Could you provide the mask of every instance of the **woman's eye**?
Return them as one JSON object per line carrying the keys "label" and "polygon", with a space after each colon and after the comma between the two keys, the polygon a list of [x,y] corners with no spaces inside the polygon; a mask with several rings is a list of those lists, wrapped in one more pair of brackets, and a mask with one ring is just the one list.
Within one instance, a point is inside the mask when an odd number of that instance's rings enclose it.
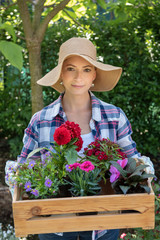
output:
{"label": "woman's eye", "polygon": [[92,70],[89,68],[84,69],[85,72],[90,72]]}
{"label": "woman's eye", "polygon": [[68,66],[67,71],[74,71],[74,68],[70,67],[69,68]]}

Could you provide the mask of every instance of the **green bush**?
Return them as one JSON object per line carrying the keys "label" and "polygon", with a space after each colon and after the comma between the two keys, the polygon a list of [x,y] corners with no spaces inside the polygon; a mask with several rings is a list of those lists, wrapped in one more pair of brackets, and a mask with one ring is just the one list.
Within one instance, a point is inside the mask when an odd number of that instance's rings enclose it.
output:
{"label": "green bush", "polygon": [[[144,2],[139,9],[138,7],[135,15],[125,19],[125,21],[116,21],[115,23],[108,21],[108,15],[100,15],[92,16],[88,19],[80,19],[82,26],[71,26],[67,21],[60,21],[49,27],[46,33],[44,41],[42,43],[42,57],[43,75],[56,66],[58,57],[58,50],[61,43],[73,36],[90,36],[90,38],[97,47],[97,51],[105,63],[117,66],[121,66],[123,69],[122,77],[116,87],[111,92],[98,93],[94,93],[100,98],[105,101],[116,105],[122,108],[131,122],[133,133],[132,137],[136,141],[138,150],[144,155],[157,157],[160,152],[159,146],[160,136],[159,138],[160,126],[160,108],[159,104],[160,94],[159,76],[160,60],[159,28],[160,17],[159,13],[160,7],[157,3],[156,7],[150,8]],[[22,139],[24,130],[27,126],[31,116],[30,85],[30,79],[28,67],[28,59],[25,57],[24,72],[22,75],[12,70],[15,68],[6,67],[5,80],[5,87],[4,91],[0,91],[0,102],[1,106],[0,125],[2,136],[7,137],[11,149],[11,157],[15,157],[20,153],[20,149],[22,145]],[[44,103],[45,107],[57,98],[59,94],[53,88],[43,87]]]}
{"label": "green bush", "polygon": [[93,19],[95,24],[88,23],[91,25],[93,33],[90,39],[98,46],[98,55],[103,57],[105,63],[117,66],[120,66],[124,69],[120,80],[116,87],[111,92],[97,93],[95,94],[103,100],[116,105],[122,108],[131,122],[133,133],[132,137],[136,141],[138,150],[143,154],[151,156],[157,157],[160,151],[159,145],[160,137],[159,133],[160,131],[160,107],[159,103],[160,95],[159,75],[160,61],[160,48],[157,25],[155,22],[157,19],[151,19],[149,23],[146,19],[150,19],[147,10],[143,8],[143,13],[139,16],[131,21],[119,22],[111,25],[104,17],[98,20]]}

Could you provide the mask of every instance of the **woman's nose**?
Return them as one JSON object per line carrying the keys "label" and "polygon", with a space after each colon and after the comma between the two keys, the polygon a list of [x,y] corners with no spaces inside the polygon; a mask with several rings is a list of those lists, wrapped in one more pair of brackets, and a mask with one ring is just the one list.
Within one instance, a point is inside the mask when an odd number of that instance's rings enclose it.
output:
{"label": "woman's nose", "polygon": [[77,70],[75,74],[75,79],[78,80],[82,80],[83,75],[81,71]]}

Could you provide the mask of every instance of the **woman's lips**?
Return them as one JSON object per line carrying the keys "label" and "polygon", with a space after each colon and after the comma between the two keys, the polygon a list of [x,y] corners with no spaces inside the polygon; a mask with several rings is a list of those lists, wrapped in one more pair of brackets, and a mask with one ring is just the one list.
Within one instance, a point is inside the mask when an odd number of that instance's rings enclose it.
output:
{"label": "woman's lips", "polygon": [[78,88],[82,88],[84,86],[82,85],[72,85],[72,87]]}

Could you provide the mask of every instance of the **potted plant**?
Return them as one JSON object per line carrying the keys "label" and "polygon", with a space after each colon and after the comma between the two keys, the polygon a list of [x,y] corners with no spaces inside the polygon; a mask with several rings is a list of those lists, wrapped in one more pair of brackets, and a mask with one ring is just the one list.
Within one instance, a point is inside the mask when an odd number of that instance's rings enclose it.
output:
{"label": "potted plant", "polygon": [[97,139],[93,142],[89,144],[87,148],[84,149],[84,159],[91,161],[99,170],[100,168],[100,175],[102,178],[102,179],[99,183],[99,184],[101,188],[101,194],[114,194],[114,192],[112,188],[109,180],[110,174],[109,169],[111,165],[111,161],[116,161],[120,159],[125,159],[126,157],[125,153],[122,150],[118,144],[108,139],[104,138],[102,139]]}
{"label": "potted plant", "polygon": [[127,158],[129,159],[118,160],[117,162],[113,161],[111,161],[111,165],[109,170],[111,174],[110,179],[111,185],[115,192],[119,194],[136,193],[143,193],[145,192],[150,193],[150,188],[148,185],[148,179],[156,176],[152,174],[148,174],[145,172],[145,168],[149,166],[148,165],[142,164],[140,160],[132,158]]}
{"label": "potted plant", "polygon": [[117,143],[111,141],[111,140],[103,138],[104,139],[97,139],[93,142],[89,144],[87,148],[84,149],[84,151],[85,159],[91,161],[94,165],[100,169],[101,169],[100,175],[105,179],[106,179],[106,174],[109,174],[109,170],[111,163],[109,162],[113,161],[117,161],[118,159],[122,159],[126,158],[125,152],[124,154],[121,149]]}
{"label": "potted plant", "polygon": [[[26,162],[18,164],[18,172],[13,168],[11,168],[11,172],[14,177],[15,184],[21,187],[23,196],[27,194],[30,199],[45,198],[51,198],[55,196],[57,197],[68,196],[67,186],[66,185],[65,178],[67,177],[66,164],[72,164],[76,162],[78,157],[77,152],[81,149],[83,141],[80,135],[81,131],[79,125],[72,122],[67,121],[55,130],[53,137],[54,141],[51,144],[49,148],[45,147],[34,149],[28,156]],[[39,151],[41,154],[41,158],[34,157]]]}
{"label": "potted plant", "polygon": [[81,163],[75,163],[70,165],[66,165],[66,169],[68,173],[67,175],[69,179],[67,182],[69,183],[70,187],[69,191],[71,192],[72,196],[86,196],[97,195],[101,189],[98,183],[101,180],[100,173],[101,170],[97,168],[89,161],[85,161]]}

